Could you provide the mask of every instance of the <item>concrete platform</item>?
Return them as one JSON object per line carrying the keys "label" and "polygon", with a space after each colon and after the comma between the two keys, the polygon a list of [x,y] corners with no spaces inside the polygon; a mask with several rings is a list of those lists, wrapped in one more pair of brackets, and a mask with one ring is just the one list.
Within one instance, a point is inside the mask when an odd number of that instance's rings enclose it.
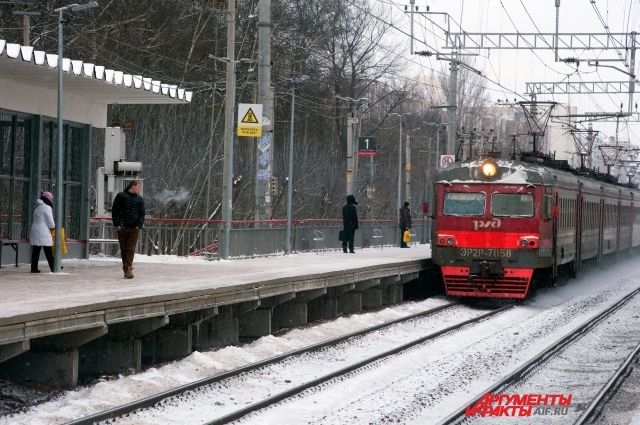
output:
{"label": "concrete platform", "polygon": [[[426,268],[430,250],[427,244],[409,249],[391,248],[362,250],[353,255],[340,252],[308,253],[289,256],[211,262],[197,258],[183,258],[164,256],[137,256],[134,263],[135,279],[123,280],[120,260],[111,258],[63,261],[64,273],[31,274],[27,265],[0,269],[0,375],[15,379],[39,380],[64,386],[76,385],[78,375],[115,372],[186,356],[194,349],[203,349],[237,343],[240,338],[266,335],[281,328],[402,301],[402,283],[418,278],[418,273]],[[40,270],[47,270],[43,262]]]}

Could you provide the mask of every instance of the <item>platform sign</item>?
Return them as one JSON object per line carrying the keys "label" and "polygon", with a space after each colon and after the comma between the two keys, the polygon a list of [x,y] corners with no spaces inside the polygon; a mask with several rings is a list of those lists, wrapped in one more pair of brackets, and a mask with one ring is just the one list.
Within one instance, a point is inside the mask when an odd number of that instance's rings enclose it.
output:
{"label": "platform sign", "polygon": [[376,139],[372,137],[359,137],[358,142],[358,157],[373,157],[377,156],[377,146]]}
{"label": "platform sign", "polygon": [[238,104],[237,133],[238,136],[251,137],[262,137],[262,114],[263,104],[242,104]]}
{"label": "platform sign", "polygon": [[449,165],[455,162],[455,155],[444,154],[446,155],[440,155],[440,167],[444,167]]}

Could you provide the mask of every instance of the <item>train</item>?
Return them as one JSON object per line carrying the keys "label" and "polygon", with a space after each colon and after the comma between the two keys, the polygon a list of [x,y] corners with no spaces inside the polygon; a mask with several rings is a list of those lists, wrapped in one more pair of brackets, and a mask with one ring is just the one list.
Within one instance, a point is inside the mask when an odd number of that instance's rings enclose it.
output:
{"label": "train", "polygon": [[431,240],[432,244],[432,261],[440,269],[446,294],[456,298],[477,297],[520,300],[530,297],[536,287],[557,281],[559,275],[566,273],[575,277],[588,262],[599,264],[608,259],[630,253],[640,245],[640,193],[636,188],[613,183],[611,178],[594,178],[594,173],[572,171],[563,161],[513,161],[485,158],[471,161],[453,163],[439,170],[433,183]]}

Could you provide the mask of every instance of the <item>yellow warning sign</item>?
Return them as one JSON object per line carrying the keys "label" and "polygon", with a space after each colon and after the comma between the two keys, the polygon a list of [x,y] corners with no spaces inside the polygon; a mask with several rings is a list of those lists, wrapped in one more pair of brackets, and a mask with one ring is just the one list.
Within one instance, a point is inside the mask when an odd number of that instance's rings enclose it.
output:
{"label": "yellow warning sign", "polygon": [[244,127],[238,126],[237,131],[237,136],[254,137],[261,137],[262,135],[262,127]]}
{"label": "yellow warning sign", "polygon": [[241,121],[241,123],[246,124],[259,124],[259,122],[256,117],[254,112],[253,112],[252,108],[249,108],[245,114]]}
{"label": "yellow warning sign", "polygon": [[238,104],[237,127],[237,136],[254,137],[262,137],[262,104]]}

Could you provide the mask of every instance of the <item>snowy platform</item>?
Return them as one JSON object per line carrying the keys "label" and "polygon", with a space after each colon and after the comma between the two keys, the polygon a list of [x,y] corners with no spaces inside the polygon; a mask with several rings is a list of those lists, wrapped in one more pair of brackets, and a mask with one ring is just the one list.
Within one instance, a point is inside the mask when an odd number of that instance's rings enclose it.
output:
{"label": "snowy platform", "polygon": [[[166,256],[136,256],[134,263],[135,279],[123,280],[120,259],[93,257],[89,260],[63,260],[64,270],[59,274],[46,273],[30,274],[27,264],[17,268],[8,267],[0,269],[0,326],[27,321],[126,306],[191,299],[194,303],[198,299],[214,296],[220,305],[231,301],[252,300],[288,292],[334,286],[393,275],[399,276],[420,271],[424,266],[424,260],[430,257],[430,245],[418,245],[408,249],[393,248],[360,250],[355,254],[344,254],[340,252],[308,253],[296,255],[225,261],[208,261],[197,258]],[[40,270],[46,270],[46,265],[41,263]]]}
{"label": "snowy platform", "polygon": [[[113,332],[112,326],[130,323],[145,323],[156,328],[173,322],[178,317],[199,325],[215,316],[221,317],[223,306],[241,306],[237,317],[257,309],[266,309],[273,314],[273,326],[276,327],[277,306],[285,304],[293,307],[281,316],[290,321],[298,316],[302,303],[305,322],[309,301],[325,295],[353,310],[363,309],[369,301],[385,304],[397,302],[397,288],[403,283],[417,278],[419,272],[428,267],[429,245],[417,245],[409,249],[392,248],[359,250],[355,255],[340,252],[306,253],[297,255],[226,261],[207,261],[200,258],[184,258],[165,256],[136,256],[134,263],[135,279],[123,280],[120,259],[95,257],[89,260],[63,260],[64,273],[55,274],[49,273],[31,274],[27,264],[17,268],[6,267],[0,270],[0,362],[33,349],[33,344],[46,340],[49,347],[53,336],[70,336],[74,346]],[[396,291],[388,301],[384,301],[386,287]],[[263,318],[256,316],[252,327],[262,326]],[[41,263],[40,270],[46,270],[46,264]],[[270,324],[268,329],[256,332],[271,332]],[[73,334],[83,336],[77,341]],[[57,339],[53,345],[61,345]]]}

